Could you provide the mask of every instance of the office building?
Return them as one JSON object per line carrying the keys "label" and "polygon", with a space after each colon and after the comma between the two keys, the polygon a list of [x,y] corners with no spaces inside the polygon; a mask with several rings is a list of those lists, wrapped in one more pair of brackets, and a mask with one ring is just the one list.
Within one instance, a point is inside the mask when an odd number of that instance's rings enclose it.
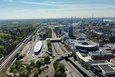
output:
{"label": "office building", "polygon": [[74,27],[70,26],[68,29],[68,36],[74,36]]}

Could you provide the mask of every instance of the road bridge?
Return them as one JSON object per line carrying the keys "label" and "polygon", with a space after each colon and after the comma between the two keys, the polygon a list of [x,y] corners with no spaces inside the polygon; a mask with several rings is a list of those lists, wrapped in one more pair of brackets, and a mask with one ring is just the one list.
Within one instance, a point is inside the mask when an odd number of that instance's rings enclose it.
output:
{"label": "road bridge", "polygon": [[61,42],[61,38],[48,38],[45,40],[50,40],[52,42]]}

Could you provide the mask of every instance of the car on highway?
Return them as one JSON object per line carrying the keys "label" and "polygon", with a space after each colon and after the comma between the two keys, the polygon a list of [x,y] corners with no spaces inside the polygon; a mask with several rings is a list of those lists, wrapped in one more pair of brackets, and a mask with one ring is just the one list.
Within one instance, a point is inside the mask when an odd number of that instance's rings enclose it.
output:
{"label": "car on highway", "polygon": [[34,54],[32,54],[32,55],[34,59]]}
{"label": "car on highway", "polygon": [[30,47],[30,51],[32,48],[33,47]]}
{"label": "car on highway", "polygon": [[46,51],[42,51],[42,53],[44,52]]}

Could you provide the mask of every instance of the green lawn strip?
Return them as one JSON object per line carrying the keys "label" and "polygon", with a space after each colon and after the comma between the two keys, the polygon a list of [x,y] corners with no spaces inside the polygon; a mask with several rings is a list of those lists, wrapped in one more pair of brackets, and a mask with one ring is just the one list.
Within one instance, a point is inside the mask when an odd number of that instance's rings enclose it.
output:
{"label": "green lawn strip", "polygon": [[66,48],[64,48],[67,50],[68,53],[70,51]]}
{"label": "green lawn strip", "polygon": [[54,42],[53,45],[56,52],[57,53],[58,53],[54,45]]}
{"label": "green lawn strip", "polygon": [[61,44],[60,46],[60,42],[59,45],[63,51],[63,52],[67,53],[66,52],[63,48]]}

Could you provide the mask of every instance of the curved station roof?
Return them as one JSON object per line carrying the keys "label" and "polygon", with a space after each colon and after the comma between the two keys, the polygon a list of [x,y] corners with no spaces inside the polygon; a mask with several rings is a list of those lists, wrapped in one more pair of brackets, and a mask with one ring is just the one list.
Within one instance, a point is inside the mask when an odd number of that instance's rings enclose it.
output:
{"label": "curved station roof", "polygon": [[40,48],[41,50],[42,45],[42,41],[38,41],[40,42],[37,42],[34,48],[34,52],[39,52]]}

